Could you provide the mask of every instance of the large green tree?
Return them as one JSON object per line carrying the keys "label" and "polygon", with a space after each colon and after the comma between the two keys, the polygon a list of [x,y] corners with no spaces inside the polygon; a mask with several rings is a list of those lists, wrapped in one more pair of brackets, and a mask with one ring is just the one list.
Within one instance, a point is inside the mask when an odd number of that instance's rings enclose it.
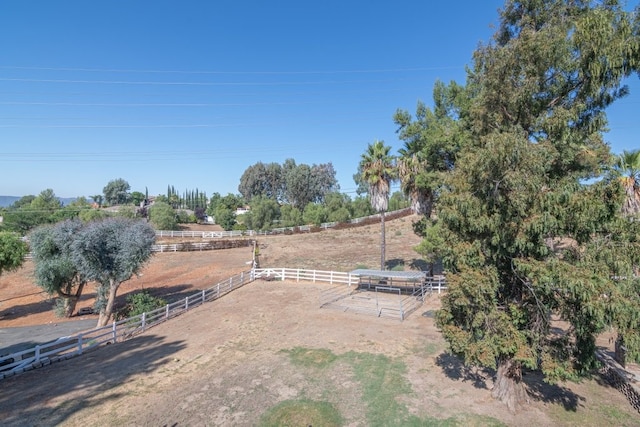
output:
{"label": "large green tree", "polygon": [[120,205],[127,204],[131,200],[131,196],[129,192],[131,187],[127,181],[121,178],[120,178],[109,181],[103,189],[104,199],[106,203],[113,205]]}
{"label": "large green tree", "polygon": [[466,133],[452,172],[446,178],[438,200],[437,233],[433,239],[446,245],[441,249],[448,273],[448,289],[436,320],[452,350],[468,365],[478,365],[497,369],[492,395],[515,408],[528,398],[522,378],[522,369],[539,369],[548,381],[576,378],[596,367],[595,336],[610,324],[630,333],[630,351],[637,352],[638,319],[638,280],[631,275],[638,256],[637,225],[620,216],[624,191],[617,180],[590,180],[600,176],[610,161],[609,148],[602,135],[606,128],[605,108],[628,91],[621,81],[637,69],[639,53],[638,34],[634,32],[633,16],[625,11],[618,1],[508,0],[501,12],[501,22],[492,42],[477,48],[467,82],[469,102],[458,118]]}
{"label": "large green tree", "polygon": [[384,271],[385,267],[386,238],[385,233],[385,213],[388,208],[390,189],[392,181],[396,178],[397,174],[394,157],[390,153],[391,147],[385,145],[383,141],[376,141],[372,144],[369,144],[365,152],[362,154],[359,166],[362,174],[362,180],[367,183],[369,196],[372,208],[380,214],[381,220],[381,260],[380,269]]}
{"label": "large green tree", "polygon": [[104,220],[89,223],[78,233],[72,244],[71,250],[74,263],[80,274],[88,280],[97,282],[97,289],[96,306],[100,312],[97,327],[105,326],[112,317],[116,295],[120,285],[139,272],[152,255],[151,248],[155,241],[155,231],[146,221],[121,218],[109,218]]}
{"label": "large green tree", "polygon": [[168,203],[156,201],[149,209],[149,220],[157,230],[178,230],[178,225],[177,216],[175,210]]}

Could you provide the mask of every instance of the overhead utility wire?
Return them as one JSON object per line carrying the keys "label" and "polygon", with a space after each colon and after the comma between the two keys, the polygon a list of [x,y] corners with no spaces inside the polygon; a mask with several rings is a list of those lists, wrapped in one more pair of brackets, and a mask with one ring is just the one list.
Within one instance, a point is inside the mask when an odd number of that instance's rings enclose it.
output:
{"label": "overhead utility wire", "polygon": [[60,67],[34,67],[12,66],[0,66],[0,69],[15,70],[56,71],[91,72],[135,73],[171,74],[216,75],[231,75],[235,74],[242,75],[301,75],[324,74],[354,74],[377,73],[404,72],[427,71],[432,71],[452,69],[461,69],[465,66],[446,66],[424,67],[395,68],[383,69],[338,70],[320,70],[298,71],[268,71],[264,70],[252,71],[244,71],[238,70],[234,71],[196,70],[161,70],[117,69],[82,68]]}
{"label": "overhead utility wire", "polygon": [[102,80],[85,80],[63,79],[46,79],[24,78],[0,78],[0,81],[15,82],[38,83],[60,83],[67,84],[71,83],[86,84],[134,85],[176,86],[291,86],[312,85],[366,83],[386,83],[396,81],[405,81],[406,79],[367,80],[339,80],[291,82],[171,82],[149,81]]}

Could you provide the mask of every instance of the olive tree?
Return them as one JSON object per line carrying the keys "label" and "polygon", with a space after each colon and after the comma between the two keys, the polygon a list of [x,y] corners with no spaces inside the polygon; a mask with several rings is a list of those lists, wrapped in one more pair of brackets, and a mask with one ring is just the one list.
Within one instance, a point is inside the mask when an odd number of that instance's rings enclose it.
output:
{"label": "olive tree", "polygon": [[79,272],[88,280],[97,282],[97,288],[96,307],[99,311],[98,327],[106,325],[112,317],[115,299],[120,285],[139,272],[152,255],[152,246],[155,241],[155,231],[146,221],[121,218],[109,218],[104,220],[87,224],[78,234],[72,245],[72,258]]}
{"label": "olive tree", "polygon": [[59,297],[57,306],[61,310],[57,313],[65,317],[71,317],[87,281],[85,277],[79,272],[74,263],[71,251],[73,241],[83,227],[83,223],[79,220],[68,220],[52,225],[46,225],[36,228],[30,235],[30,245],[35,265],[34,275],[36,284],[44,289],[48,294]]}

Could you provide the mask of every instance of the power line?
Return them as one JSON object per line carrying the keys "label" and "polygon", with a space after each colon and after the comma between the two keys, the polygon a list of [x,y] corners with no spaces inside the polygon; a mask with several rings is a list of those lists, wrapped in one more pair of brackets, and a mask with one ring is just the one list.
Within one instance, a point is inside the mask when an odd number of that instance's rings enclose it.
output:
{"label": "power line", "polygon": [[0,69],[15,70],[56,71],[89,72],[118,73],[138,73],[161,74],[208,75],[296,75],[349,74],[391,73],[404,72],[412,72],[433,71],[455,69],[464,69],[464,66],[458,65],[454,66],[411,67],[405,68],[372,69],[340,70],[319,70],[297,71],[288,71],[284,70],[278,71],[243,71],[239,70],[235,71],[207,70],[171,70],[111,69],[89,68],[55,67],[36,67],[14,66],[0,66]]}
{"label": "power line", "polygon": [[182,82],[176,81],[172,82],[152,81],[103,80],[58,79],[13,78],[0,78],[0,81],[15,82],[38,83],[86,84],[125,85],[141,85],[164,86],[261,86],[291,86],[314,85],[337,84],[370,83],[387,83],[395,81],[406,81],[406,79],[368,80],[348,80],[302,81],[256,82]]}

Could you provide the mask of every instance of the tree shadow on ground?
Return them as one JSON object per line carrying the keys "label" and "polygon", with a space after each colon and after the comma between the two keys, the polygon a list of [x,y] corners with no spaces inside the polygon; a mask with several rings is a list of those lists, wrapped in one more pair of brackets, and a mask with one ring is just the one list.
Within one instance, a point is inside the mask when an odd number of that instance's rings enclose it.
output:
{"label": "tree shadow on ground", "polygon": [[170,363],[176,363],[169,356],[187,347],[184,341],[167,342],[161,337],[153,335],[141,335],[127,341],[101,347],[89,353],[2,380],[2,388],[12,392],[0,394],[0,411],[3,426],[46,425],[60,425],[76,412],[101,405],[122,397],[122,393],[111,390],[119,385],[127,382],[131,376],[155,371]]}
{"label": "tree shadow on ground", "polygon": [[389,270],[391,270],[397,267],[404,267],[405,263],[404,259],[394,258],[396,259],[391,259],[386,261],[385,264],[385,268]]}
{"label": "tree shadow on ground", "polygon": [[177,285],[164,287],[132,290],[121,294],[116,297],[115,306],[117,308],[125,307],[127,304],[127,300],[128,296],[146,291],[154,297],[161,298],[165,300],[169,304],[179,300],[184,299],[188,296],[191,296],[196,294],[200,291],[191,284],[179,284]]}
{"label": "tree shadow on ground", "polygon": [[577,394],[568,388],[558,384],[551,384],[544,382],[542,373],[535,371],[527,371],[523,376],[523,382],[526,384],[528,393],[531,398],[546,403],[561,405],[568,411],[576,411],[581,402],[585,401],[584,397]]}
{"label": "tree shadow on ground", "polygon": [[415,259],[415,258],[410,261],[409,267],[414,270],[424,271],[425,272],[430,273],[432,268],[432,265],[426,261],[422,259]]}
{"label": "tree shadow on ground", "polygon": [[28,314],[37,314],[52,311],[54,304],[54,298],[48,298],[41,301],[18,305],[6,306],[3,303],[4,308],[0,311],[0,320],[10,320],[25,316]]}
{"label": "tree shadow on ground", "polygon": [[[549,384],[543,381],[543,376],[540,372],[532,371],[525,371],[523,374],[523,381],[526,385],[529,396],[533,399],[546,403],[561,405],[568,411],[576,411],[579,405],[585,398],[577,394],[568,388],[557,384]],[[473,368],[465,366],[460,358],[450,353],[444,352],[439,355],[436,359],[436,365],[440,366],[447,377],[455,381],[471,382],[475,388],[484,389],[489,390],[488,381],[495,377],[495,370],[487,368]]]}
{"label": "tree shadow on ground", "polygon": [[436,365],[442,368],[445,375],[454,381],[471,382],[474,387],[480,389],[488,389],[487,382],[488,379],[492,378],[495,372],[487,368],[472,368],[465,366],[459,358],[453,354],[446,352],[442,352],[436,359]]}

